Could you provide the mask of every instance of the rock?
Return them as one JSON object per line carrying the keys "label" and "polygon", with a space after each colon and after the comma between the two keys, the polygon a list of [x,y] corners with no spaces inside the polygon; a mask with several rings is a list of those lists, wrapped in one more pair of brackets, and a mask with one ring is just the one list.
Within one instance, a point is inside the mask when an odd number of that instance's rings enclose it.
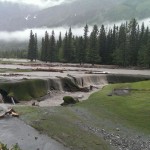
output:
{"label": "rock", "polygon": [[63,98],[64,102],[60,105],[63,106],[64,106],[72,104],[75,104],[80,101],[78,99],[74,99],[74,98],[70,96],[66,96],[64,97]]}
{"label": "rock", "polygon": [[81,99],[85,96],[83,95],[78,95],[78,97],[77,98]]}
{"label": "rock", "polygon": [[0,103],[4,103],[2,95],[0,93]]}
{"label": "rock", "polygon": [[89,92],[90,91],[88,87],[84,87],[79,89],[81,90],[79,91],[85,92]]}
{"label": "rock", "polygon": [[33,106],[39,106],[39,103],[36,101],[34,101],[30,104]]}
{"label": "rock", "polygon": [[113,96],[113,94],[111,93],[106,96]]}
{"label": "rock", "polygon": [[116,131],[120,131],[120,129],[118,128],[116,128]]}

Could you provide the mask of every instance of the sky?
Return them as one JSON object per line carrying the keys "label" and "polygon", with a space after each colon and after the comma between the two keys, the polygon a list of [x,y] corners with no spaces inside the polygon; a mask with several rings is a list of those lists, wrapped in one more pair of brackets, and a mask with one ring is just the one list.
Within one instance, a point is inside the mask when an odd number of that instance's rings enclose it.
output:
{"label": "sky", "polygon": [[27,4],[36,5],[42,8],[50,7],[51,6],[58,5],[64,2],[68,2],[73,0],[0,0],[0,2],[8,2],[17,3],[22,4],[20,3]]}

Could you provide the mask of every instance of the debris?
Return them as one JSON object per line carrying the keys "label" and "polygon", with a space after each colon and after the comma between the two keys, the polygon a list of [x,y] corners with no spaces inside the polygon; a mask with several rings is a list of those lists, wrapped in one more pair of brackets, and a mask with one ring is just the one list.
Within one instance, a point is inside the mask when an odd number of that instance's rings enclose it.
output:
{"label": "debris", "polygon": [[86,71],[85,74],[109,74],[109,72],[105,71]]}
{"label": "debris", "polygon": [[12,108],[10,109],[1,115],[0,114],[0,118],[5,118],[3,117],[10,115],[8,116],[19,117],[19,115],[20,114],[16,113],[16,111]]}

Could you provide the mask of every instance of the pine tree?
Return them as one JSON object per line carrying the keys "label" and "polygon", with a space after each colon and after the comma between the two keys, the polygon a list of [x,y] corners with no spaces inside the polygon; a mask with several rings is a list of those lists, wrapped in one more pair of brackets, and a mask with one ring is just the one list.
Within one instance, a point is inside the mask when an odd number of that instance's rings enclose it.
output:
{"label": "pine tree", "polygon": [[37,34],[35,32],[34,41],[34,56],[35,62],[37,60],[38,56],[38,48],[37,44],[38,44],[37,38]]}
{"label": "pine tree", "polygon": [[129,61],[130,65],[137,65],[137,57],[138,56],[137,45],[138,39],[137,34],[138,36],[137,31],[137,27],[138,23],[137,23],[136,19],[132,19],[129,24],[129,29],[130,33],[129,40],[129,48],[130,62]]}
{"label": "pine tree", "polygon": [[73,38],[72,31],[71,27],[69,28],[68,37],[68,48],[67,61],[69,62],[73,62],[75,59],[75,51]]}
{"label": "pine tree", "polygon": [[55,62],[56,60],[56,44],[54,31],[52,31],[52,34],[50,38],[50,43],[49,52],[50,54],[49,55],[50,57],[49,58],[50,62]]}
{"label": "pine tree", "polygon": [[107,51],[106,60],[106,64],[112,64],[113,60],[112,62],[113,47],[112,48],[113,44],[113,36],[112,29],[109,29],[108,34],[106,36],[106,53]]}
{"label": "pine tree", "polygon": [[91,33],[90,38],[90,46],[88,56],[88,60],[93,66],[95,63],[99,63],[100,61],[100,59],[98,51],[98,29],[97,25],[94,25],[93,30]]}
{"label": "pine tree", "polygon": [[101,58],[102,63],[105,64],[107,63],[107,57],[106,44],[106,34],[104,25],[102,25],[100,30],[99,37],[99,54]]}
{"label": "pine tree", "polygon": [[84,28],[84,34],[83,43],[84,41],[83,46],[84,44],[83,51],[84,49],[83,53],[84,57],[83,55],[83,61],[82,59],[83,63],[86,62],[87,54],[88,49],[89,45],[89,41],[87,40],[89,40],[88,33],[89,31],[87,23],[86,26]]}
{"label": "pine tree", "polygon": [[56,42],[56,61],[60,62],[58,61],[62,60],[63,53],[62,50],[62,39],[61,32],[60,32],[58,40]]}
{"label": "pine tree", "polygon": [[125,24],[122,24],[119,29],[118,44],[118,45],[116,49],[113,54],[114,62],[119,65],[126,66],[128,62],[126,61],[128,61],[127,56],[127,47],[126,43],[127,45],[127,40],[126,29]]}
{"label": "pine tree", "polygon": [[80,64],[81,66],[82,62],[83,64],[85,60],[85,56],[84,45],[84,41],[82,36],[78,38],[78,42],[77,46],[78,44],[77,49],[77,53],[78,61]]}
{"label": "pine tree", "polygon": [[68,60],[68,50],[69,52],[68,47],[68,33],[66,32],[63,42],[63,53],[64,61],[67,62]]}
{"label": "pine tree", "polygon": [[44,55],[44,61],[47,63],[49,60],[50,55],[49,57],[50,54],[49,51],[50,44],[49,35],[47,31],[45,33],[44,48],[44,52],[45,50]]}
{"label": "pine tree", "polygon": [[31,29],[30,34],[30,36],[28,48],[28,59],[30,59],[32,61],[37,59],[37,34],[34,35]]}
{"label": "pine tree", "polygon": [[46,56],[45,51],[45,42],[44,38],[42,38],[41,49],[41,60],[44,61],[45,61],[45,54]]}

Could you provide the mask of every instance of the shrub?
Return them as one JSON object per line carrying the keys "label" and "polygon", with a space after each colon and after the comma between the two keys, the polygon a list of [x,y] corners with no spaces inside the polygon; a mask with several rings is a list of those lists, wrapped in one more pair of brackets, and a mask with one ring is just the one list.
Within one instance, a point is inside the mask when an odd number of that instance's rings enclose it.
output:
{"label": "shrub", "polygon": [[6,145],[2,143],[0,143],[0,150],[21,150],[18,145],[18,144],[13,145],[11,149],[7,148],[7,145]]}
{"label": "shrub", "polygon": [[69,96],[65,96],[64,98],[63,96],[64,103],[71,104],[77,103],[76,102],[73,97]]}
{"label": "shrub", "polygon": [[63,97],[64,102],[63,105],[74,104],[76,103],[76,101],[73,97],[69,96],[64,96],[66,97]]}

